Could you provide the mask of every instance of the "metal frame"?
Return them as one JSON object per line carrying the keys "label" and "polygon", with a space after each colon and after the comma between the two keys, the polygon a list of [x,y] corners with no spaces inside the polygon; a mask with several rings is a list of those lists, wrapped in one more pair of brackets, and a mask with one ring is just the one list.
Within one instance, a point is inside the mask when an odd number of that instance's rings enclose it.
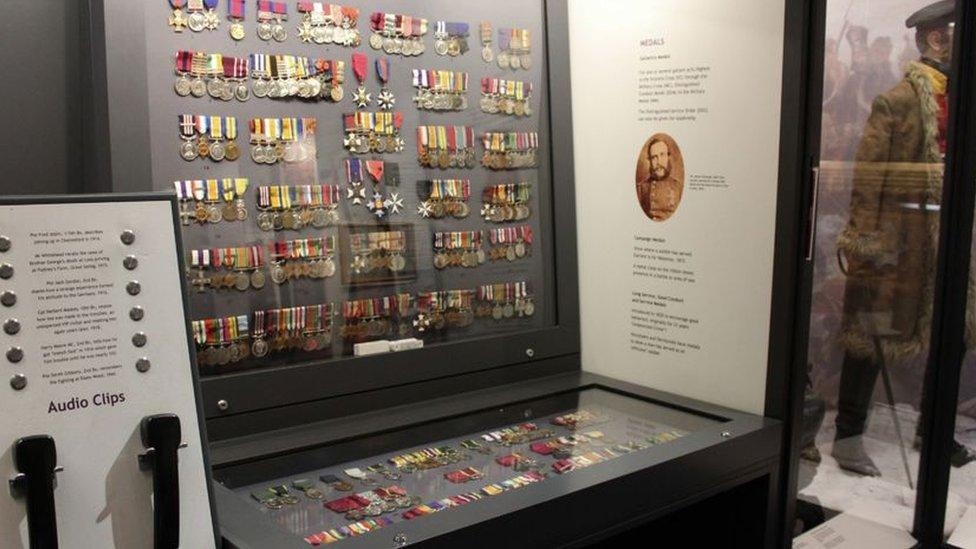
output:
{"label": "metal frame", "polygon": [[[212,420],[396,386],[463,375],[520,364],[527,378],[545,374],[544,369],[536,367],[543,361],[580,353],[575,226],[575,195],[564,191],[573,188],[573,151],[569,64],[567,0],[544,0],[550,98],[549,121],[551,139],[552,229],[554,269],[555,326],[509,335],[445,343],[415,351],[327,361],[309,361],[273,369],[238,373],[202,380],[206,418]],[[148,100],[145,63],[133,61],[141,55],[145,59],[145,44],[140,42],[143,4],[113,0],[90,0],[93,14],[104,14],[104,26],[96,45],[107,48],[107,67],[127,67],[125,74],[97,73],[95,79],[107,82],[108,97],[116,116],[109,117],[111,175],[115,181],[148,181],[149,152],[148,111],[140,106]],[[126,28],[124,35],[108,36],[112,29]]]}
{"label": "metal frame", "polygon": [[[381,410],[214,445],[214,463],[229,476],[280,476],[282,468],[295,464],[295,452],[328,452],[328,445],[388,432],[422,426],[430,422],[563,392],[595,387],[695,414],[725,420],[674,442],[623,457],[603,465],[575,472],[571,477],[559,478],[416,521],[406,522],[370,535],[343,541],[351,547],[390,547],[394,534],[403,533],[410,540],[433,539],[437,544],[462,544],[499,527],[500,520],[510,529],[515,523],[527,525],[516,545],[569,543],[574,535],[604,535],[609,528],[634,526],[758,478],[768,477],[770,504],[778,491],[778,464],[782,427],[779,422],[588,373],[575,372],[459,395],[411,406],[409,416],[397,408]],[[237,547],[301,547],[305,542],[268,525],[266,517],[224,486],[216,486],[225,538]],[[540,524],[540,516],[565,515],[561,510],[590,505],[593,500],[612,500],[616,504],[602,509],[587,507],[587,513],[574,513],[573,525],[559,524],[564,536],[572,536],[557,542],[550,530],[531,531]],[[772,530],[766,529],[767,545],[771,545]],[[766,515],[767,508],[754,511]]]}
{"label": "metal frame", "polygon": [[930,355],[924,383],[929,388],[927,401],[922,402],[922,418],[927,419],[921,452],[913,532],[923,547],[942,544],[950,476],[950,454],[953,441],[960,382],[960,372],[967,349],[965,338],[969,300],[958,297],[969,295],[970,262],[976,204],[976,190],[972,183],[976,177],[976,156],[972,152],[976,143],[976,110],[973,105],[976,86],[976,4],[960,0],[956,5],[956,21],[949,95],[950,100],[948,134],[950,146],[947,154],[942,199],[939,253],[937,263]]}
{"label": "metal frame", "polygon": [[[184,252],[179,234],[179,207],[175,196],[169,193],[115,193],[109,194],[65,195],[59,196],[0,196],[0,206],[48,204],[107,203],[144,202],[169,202],[171,211],[176,251],[178,258],[178,272],[183,272]],[[186,324],[184,328],[189,351],[188,362],[190,366],[197,417],[197,426],[202,446],[201,450],[211,512],[211,521],[214,527],[216,547],[221,547],[211,470],[212,471],[208,440],[202,403],[202,396],[198,369],[194,367],[196,363],[195,346],[190,326]],[[185,313],[188,309],[186,279],[180,276],[180,283],[182,299],[182,309]]]}

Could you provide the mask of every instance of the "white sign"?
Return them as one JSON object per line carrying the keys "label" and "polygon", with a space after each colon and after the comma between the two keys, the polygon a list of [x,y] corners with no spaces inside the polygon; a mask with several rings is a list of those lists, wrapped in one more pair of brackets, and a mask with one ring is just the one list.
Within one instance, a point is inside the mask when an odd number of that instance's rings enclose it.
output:
{"label": "white sign", "polygon": [[616,0],[612,2],[569,1],[579,254],[583,369],[753,413],[764,411],[777,191],[785,7],[784,0],[757,0],[743,3],[724,0]]}
{"label": "white sign", "polygon": [[[140,467],[138,456],[145,452],[139,428],[144,417],[157,414],[175,414],[181,421],[183,449],[178,450],[181,547],[214,548],[215,540],[205,456],[191,365],[171,200],[159,199],[82,203],[1,205],[0,215],[0,265],[6,265],[8,277],[0,277],[0,351],[0,405],[4,418],[0,428],[0,482],[17,476],[13,445],[22,437],[46,435],[54,439],[60,471],[54,493],[57,526],[61,547],[153,547],[153,473]],[[6,492],[0,499],[0,548],[29,547],[25,497]]]}

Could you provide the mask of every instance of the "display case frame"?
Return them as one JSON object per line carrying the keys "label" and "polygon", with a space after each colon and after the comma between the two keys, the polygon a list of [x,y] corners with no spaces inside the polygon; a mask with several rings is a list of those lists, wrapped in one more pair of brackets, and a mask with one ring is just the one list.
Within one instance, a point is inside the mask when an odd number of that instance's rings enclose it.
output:
{"label": "display case frame", "polygon": [[[549,101],[548,119],[542,122],[549,125],[549,162],[552,202],[551,234],[554,325],[517,333],[450,342],[407,352],[324,361],[297,361],[286,366],[203,378],[204,412],[210,420],[391,387],[520,365],[528,377],[545,374],[532,372],[541,361],[578,354],[580,349],[576,235],[576,207],[574,189],[572,111],[568,95],[570,89],[568,7],[566,0],[540,0],[544,10],[546,77],[548,90],[559,90],[561,101]],[[95,44],[105,47],[105,58],[93,57],[94,80],[106,83],[109,121],[96,138],[109,144],[107,153],[113,181],[135,184],[139,181],[151,181],[151,141],[147,100],[153,93],[147,85],[144,5],[116,0],[90,0]]]}

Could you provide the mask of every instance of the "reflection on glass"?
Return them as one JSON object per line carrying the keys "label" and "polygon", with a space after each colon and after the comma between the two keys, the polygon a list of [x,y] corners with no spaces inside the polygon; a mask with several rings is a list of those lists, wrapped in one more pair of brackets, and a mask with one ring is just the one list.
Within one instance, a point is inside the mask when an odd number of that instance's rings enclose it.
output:
{"label": "reflection on glass", "polygon": [[[821,156],[821,204],[808,362],[811,370],[804,417],[805,440],[799,480],[798,531],[810,530],[832,514],[853,515],[906,533],[911,529],[919,451],[923,435],[918,411],[927,395],[922,390],[931,326],[946,137],[948,68],[951,58],[953,1],[887,0],[854,2],[828,2]],[[963,446],[957,446],[958,463],[972,461],[974,455]]]}

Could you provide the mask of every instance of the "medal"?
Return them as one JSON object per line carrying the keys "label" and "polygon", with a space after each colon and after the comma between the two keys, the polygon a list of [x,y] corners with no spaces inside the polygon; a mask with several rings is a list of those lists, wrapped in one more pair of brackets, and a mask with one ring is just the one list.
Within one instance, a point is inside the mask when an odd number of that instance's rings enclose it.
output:
{"label": "medal", "polygon": [[206,30],[216,30],[219,26],[220,21],[216,11],[218,0],[204,0],[204,4],[206,9],[204,23]]}
{"label": "medal", "polygon": [[485,21],[480,23],[481,37],[483,46],[482,53],[482,58],[485,63],[492,63],[494,56],[492,48],[492,27],[490,22]]}
{"label": "medal", "polygon": [[377,58],[375,61],[375,68],[377,76],[381,83],[382,87],[381,93],[378,97],[378,105],[381,110],[392,111],[396,102],[394,95],[388,86],[390,74],[390,63],[388,58]]}
{"label": "medal", "polygon": [[498,64],[500,68],[516,70],[523,69],[528,70],[532,67],[530,31],[526,29],[499,29],[498,34],[500,52],[498,56]]}
{"label": "medal", "polygon": [[169,16],[168,21],[168,25],[173,28],[174,32],[181,33],[188,23],[184,14],[183,8],[186,4],[186,0],[168,0],[173,10]]}
{"label": "medal", "polygon": [[419,55],[424,51],[423,37],[427,32],[428,23],[426,19],[418,18],[404,15],[376,12],[370,16],[370,26],[373,33],[369,40],[370,46],[375,50],[382,50],[389,55],[398,54],[406,56]]}
{"label": "medal", "polygon": [[244,40],[246,34],[243,22],[245,19],[245,6],[246,0],[228,0],[228,17],[232,23],[229,29],[230,36],[236,41]]}
{"label": "medal", "polygon": [[207,20],[204,10],[204,5],[203,0],[187,0],[187,9],[189,13],[187,24],[191,31],[200,32],[206,28]]}
{"label": "medal", "polygon": [[455,57],[467,52],[469,48],[467,41],[469,34],[469,25],[465,23],[440,21],[436,22],[435,39],[435,53],[442,56],[450,56]]}
{"label": "medal", "polygon": [[368,60],[366,56],[359,53],[354,53],[352,59],[354,73],[360,85],[353,96],[353,101],[359,109],[366,109],[372,101],[372,95],[368,93],[365,87],[364,82],[366,75],[366,69]]}
{"label": "medal", "polygon": [[456,111],[464,110],[467,105],[466,96],[468,88],[468,73],[437,70],[427,70],[413,69],[413,85],[418,91],[413,100],[420,109],[429,110],[447,111],[451,110]]}

